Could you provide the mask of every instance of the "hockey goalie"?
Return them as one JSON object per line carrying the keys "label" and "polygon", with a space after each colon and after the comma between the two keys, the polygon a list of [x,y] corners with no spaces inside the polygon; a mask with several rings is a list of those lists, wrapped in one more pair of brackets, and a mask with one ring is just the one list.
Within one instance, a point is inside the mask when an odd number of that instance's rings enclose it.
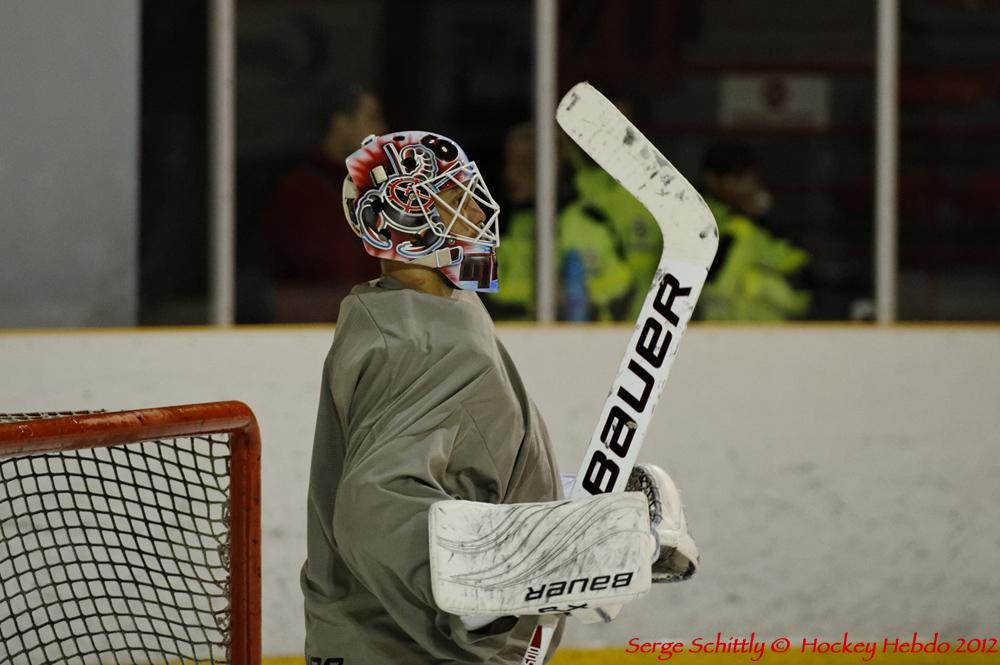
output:
{"label": "hockey goalie", "polygon": [[[610,620],[623,605],[647,592],[652,582],[683,580],[695,572],[699,556],[687,530],[678,492],[666,472],[652,465],[633,465],[647,412],[626,417],[606,406],[607,432],[640,432],[626,452],[622,435],[601,445],[603,459],[589,454],[570,491],[565,491],[543,422],[475,292],[497,290],[498,207],[476,166],[454,140],[429,132],[409,131],[369,137],[347,160],[348,176],[343,186],[344,215],[368,253],[381,261],[382,277],[354,288],[342,304],[335,338],[324,365],[308,491],[308,553],[300,578],[305,600],[307,662],[311,665],[370,665],[386,663],[542,663],[554,653],[567,615],[586,621]],[[640,343],[666,355],[670,332],[663,328],[658,347],[647,333]],[[645,402],[655,404],[662,381],[646,391]],[[627,453],[612,461],[610,448]],[[670,297],[680,311],[681,292]]]}

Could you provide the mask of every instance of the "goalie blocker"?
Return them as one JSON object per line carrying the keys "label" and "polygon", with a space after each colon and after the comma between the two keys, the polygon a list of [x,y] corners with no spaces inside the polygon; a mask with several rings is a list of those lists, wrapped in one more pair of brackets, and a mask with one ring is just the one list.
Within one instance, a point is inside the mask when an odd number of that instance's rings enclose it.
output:
{"label": "goalie blocker", "polygon": [[647,496],[640,491],[596,496],[585,500],[501,505],[456,500],[438,502],[431,507],[429,518],[430,569],[434,599],[441,610],[466,617],[560,613],[631,601],[647,592],[651,584],[651,560],[659,547],[650,531],[650,517]]}

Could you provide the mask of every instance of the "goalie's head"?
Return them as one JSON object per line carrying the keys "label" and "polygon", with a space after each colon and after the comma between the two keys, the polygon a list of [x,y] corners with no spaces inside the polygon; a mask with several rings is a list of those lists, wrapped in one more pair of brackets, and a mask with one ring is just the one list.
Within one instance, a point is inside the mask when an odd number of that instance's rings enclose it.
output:
{"label": "goalie's head", "polygon": [[346,159],[348,174],[343,187],[344,212],[350,226],[361,239],[367,252],[378,258],[418,264],[439,270],[456,288],[494,293],[498,286],[495,250],[499,243],[497,223],[499,208],[489,191],[476,165],[454,141],[437,134],[419,131],[406,131],[365,138],[361,147]]}

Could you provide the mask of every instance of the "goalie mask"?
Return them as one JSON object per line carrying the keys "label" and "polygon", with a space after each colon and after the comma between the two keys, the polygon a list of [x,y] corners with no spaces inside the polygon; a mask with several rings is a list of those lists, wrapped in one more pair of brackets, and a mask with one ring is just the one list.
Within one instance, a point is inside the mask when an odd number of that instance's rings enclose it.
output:
{"label": "goalie mask", "polygon": [[362,240],[366,251],[374,257],[422,265],[437,269],[458,289],[495,292],[498,288],[496,249],[499,243],[497,223],[499,207],[491,195],[476,165],[454,141],[440,135],[418,131],[409,131],[365,138],[361,147],[346,159],[348,175],[344,182],[343,199],[345,215],[352,229]]}

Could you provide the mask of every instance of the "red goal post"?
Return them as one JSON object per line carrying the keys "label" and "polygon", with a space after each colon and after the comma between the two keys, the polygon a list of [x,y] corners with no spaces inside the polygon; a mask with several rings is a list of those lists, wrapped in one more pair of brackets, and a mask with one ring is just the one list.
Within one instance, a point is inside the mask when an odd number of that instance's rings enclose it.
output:
{"label": "red goal post", "polygon": [[0,505],[0,661],[17,663],[99,658],[102,653],[115,653],[139,662],[203,662],[254,665],[261,663],[260,434],[253,412],[243,403],[231,401],[106,413],[70,414],[19,414],[0,417]]}

